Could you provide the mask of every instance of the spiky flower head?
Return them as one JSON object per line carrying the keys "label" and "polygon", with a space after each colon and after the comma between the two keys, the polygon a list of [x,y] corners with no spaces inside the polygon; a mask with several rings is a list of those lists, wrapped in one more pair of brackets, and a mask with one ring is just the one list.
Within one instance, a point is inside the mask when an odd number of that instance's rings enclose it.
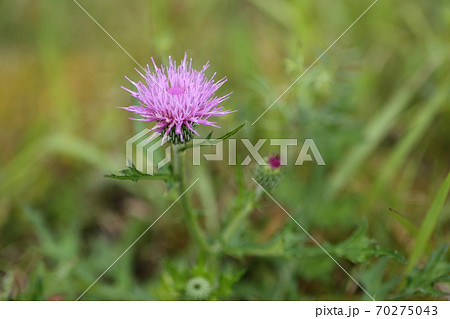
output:
{"label": "spiky flower head", "polygon": [[219,97],[214,94],[227,80],[225,77],[215,82],[215,73],[209,78],[204,74],[209,66],[209,62],[204,65],[200,71],[192,68],[192,59],[188,60],[187,53],[179,65],[169,56],[169,65],[165,68],[162,64],[159,68],[152,58],[155,71],[151,71],[148,64],[144,74],[135,69],[143,77],[144,81],[134,82],[127,78],[136,88],[135,92],[124,87],[131,95],[139,101],[139,105],[121,107],[142,117],[130,119],[145,122],[157,122],[152,129],[155,133],[152,137],[159,134],[163,134],[163,142],[167,139],[176,144],[188,142],[194,134],[199,135],[195,129],[198,124],[218,127],[216,122],[210,121],[211,117],[224,115],[235,111],[225,109],[219,104],[228,99],[231,93]]}
{"label": "spiky flower head", "polygon": [[267,161],[268,165],[258,165],[255,169],[254,174],[256,182],[261,185],[265,189],[272,189],[277,186],[280,181],[282,176],[281,173],[281,162],[280,157],[278,154],[268,158]]}
{"label": "spiky flower head", "polygon": [[208,298],[211,292],[211,285],[209,281],[205,278],[203,277],[192,277],[186,284],[185,289],[186,297],[191,300],[204,300]]}

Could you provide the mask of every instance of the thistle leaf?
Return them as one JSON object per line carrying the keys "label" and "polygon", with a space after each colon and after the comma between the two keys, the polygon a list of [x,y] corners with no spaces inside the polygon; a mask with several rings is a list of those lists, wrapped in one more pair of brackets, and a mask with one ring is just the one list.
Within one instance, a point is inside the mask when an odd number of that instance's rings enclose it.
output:
{"label": "thistle leaf", "polygon": [[403,293],[408,296],[415,295],[429,295],[435,297],[445,295],[449,294],[435,289],[435,284],[439,282],[450,282],[450,265],[447,260],[447,253],[449,246],[448,244],[444,244],[432,253],[428,261],[422,269],[415,267],[407,278],[407,285]]}
{"label": "thistle leaf", "polygon": [[131,166],[126,169],[120,171],[121,175],[111,174],[103,175],[107,178],[122,180],[130,180],[136,182],[142,179],[153,180],[161,180],[170,181],[174,180],[172,175],[164,174],[157,174],[149,175],[151,174],[146,174],[136,169],[136,168],[133,163]]}
{"label": "thistle leaf", "polygon": [[[246,124],[247,123],[244,123],[239,126],[233,130],[229,132],[218,138],[211,138],[212,134],[212,132],[209,133],[206,137],[204,142],[196,145],[196,146],[200,147],[205,146],[209,146],[214,145],[229,138],[234,135],[242,129]],[[194,147],[193,143],[189,143],[191,144],[187,144],[179,149],[179,152],[181,152]]]}
{"label": "thistle leaf", "polygon": [[333,247],[330,247],[330,250],[336,254],[337,256],[345,258],[353,262],[360,263],[369,261],[371,257],[387,256],[395,259],[402,263],[406,263],[406,261],[397,251],[386,249],[381,248],[373,242],[375,241],[367,236],[367,227],[366,223],[362,223],[360,227],[354,232],[352,236],[343,242]]}

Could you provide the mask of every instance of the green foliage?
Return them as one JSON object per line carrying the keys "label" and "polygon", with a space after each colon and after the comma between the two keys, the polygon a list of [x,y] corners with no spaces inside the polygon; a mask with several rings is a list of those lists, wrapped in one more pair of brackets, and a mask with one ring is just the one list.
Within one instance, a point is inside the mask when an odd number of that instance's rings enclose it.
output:
{"label": "green foliage", "polygon": [[[257,256],[295,258],[324,257],[324,259],[330,259],[321,248],[317,246],[312,247],[301,245],[304,242],[305,236],[293,236],[288,233],[284,237],[281,235],[277,236],[271,241],[262,245],[248,244],[241,244],[234,246],[228,247],[227,252],[237,257],[242,257],[246,255]],[[360,226],[351,236],[341,243],[335,244],[330,244],[326,243],[322,245],[326,251],[335,257],[340,257],[348,260],[354,263],[368,263],[375,257],[379,257],[386,256],[406,264],[406,260],[396,251],[382,248],[375,244],[375,240],[367,237],[367,226],[364,221]]]}
{"label": "green foliage", "polygon": [[445,283],[448,285],[450,282],[450,266],[448,252],[448,244],[444,244],[432,253],[429,259],[422,269],[415,267],[407,277],[407,284],[402,293],[403,296],[414,296],[416,295],[436,297],[450,294],[437,289],[435,285],[438,283]]}
{"label": "green foliage", "polygon": [[389,210],[392,216],[401,223],[401,224],[409,233],[412,237],[416,237],[417,236],[418,230],[416,226],[412,224],[412,223],[397,212],[391,208],[389,208]]}
{"label": "green foliage", "polygon": [[360,227],[349,238],[343,242],[333,247],[332,247],[331,251],[335,253],[339,256],[346,258],[353,262],[357,263],[368,262],[373,257],[388,256],[395,259],[400,262],[406,263],[406,261],[397,251],[386,249],[381,248],[374,244],[374,240],[367,237],[367,227],[366,223],[362,223]]}
{"label": "green foliage", "polygon": [[[125,113],[115,108],[136,103],[119,86],[128,84],[123,75],[133,76],[135,64],[73,3],[59,0],[40,1],[30,7],[28,0],[0,1],[0,34],[2,39],[0,105],[0,300],[76,300],[118,257],[122,256],[87,292],[81,300],[186,300],[186,282],[195,277],[204,277],[212,284],[208,300],[351,300],[368,299],[341,270],[269,197],[259,191],[252,178],[252,168],[239,165],[248,153],[238,145],[236,167],[218,161],[187,168],[186,184],[200,177],[185,199],[170,206],[179,196],[180,177],[173,164],[151,176],[137,170],[133,165],[115,174],[102,175],[121,169],[126,140],[149,125],[128,120]],[[175,1],[137,0],[130,6],[123,1],[108,5],[87,1],[83,6],[144,66],[153,55],[157,64],[166,63],[169,55],[179,60],[187,50],[196,69],[209,60],[218,78],[229,77],[222,91],[234,91],[223,107],[239,111],[217,119],[219,138],[200,124],[197,131],[208,140],[201,147],[217,144],[236,135],[253,141],[260,138],[298,138],[313,138],[327,165],[319,167],[311,163],[293,167],[290,154],[279,185],[269,192],[375,299],[443,299],[448,287],[448,251],[450,215],[448,149],[450,110],[449,98],[450,2],[445,0],[427,1],[380,1],[281,97],[277,99],[369,5],[360,1],[282,1],[264,0],[183,2]],[[280,150],[266,143],[260,155],[272,155]],[[179,146],[179,153],[189,157],[193,143]],[[154,221],[158,221],[124,255],[120,256]],[[255,121],[272,102],[277,101],[255,125],[238,124]],[[188,220],[182,207],[193,212]],[[114,24],[118,20],[133,23]]]}
{"label": "green foliage", "polygon": [[105,177],[113,179],[122,180],[130,180],[134,182],[136,182],[142,179],[147,180],[164,180],[169,181],[173,179],[172,175],[157,173],[152,175],[148,174],[146,174],[136,169],[135,165],[132,163],[128,168],[120,171],[121,175],[111,174],[105,175]]}
{"label": "green foliage", "polygon": [[20,293],[17,299],[20,300],[31,300],[42,301],[46,300],[44,289],[44,279],[43,275],[44,271],[44,265],[41,263],[37,265],[29,279],[27,288],[25,292]]}
{"label": "green foliage", "polygon": [[[359,271],[357,278],[366,289],[368,291],[370,291],[371,295],[377,300],[387,300],[391,294],[395,289],[398,285],[400,281],[400,277],[388,278],[384,278],[387,272],[387,268],[389,264],[389,258],[381,258],[366,268],[362,271]],[[367,296],[365,296],[364,300],[372,300]]]}
{"label": "green foliage", "polygon": [[[202,142],[195,145],[196,147],[209,146],[217,144],[222,141],[224,141],[228,139],[234,135],[242,129],[246,124],[247,123],[243,123],[231,131],[217,138],[212,138],[212,131],[205,137],[205,141]],[[180,153],[181,152],[194,147],[193,143],[189,143],[179,149]]]}
{"label": "green foliage", "polygon": [[412,252],[409,258],[409,265],[405,272],[408,272],[415,266],[423,252],[426,246],[437,223],[439,215],[441,212],[444,205],[446,199],[450,190],[450,173],[448,173],[447,177],[439,189],[433,202],[426,215],[418,234],[416,238],[416,243]]}
{"label": "green foliage", "polygon": [[184,262],[178,262],[178,263],[166,261],[163,266],[165,270],[162,275],[162,280],[157,289],[156,294],[163,299],[186,300],[192,300],[186,290],[190,280],[194,278],[201,278],[209,282],[211,289],[208,295],[208,300],[218,300],[230,297],[233,293],[233,285],[241,278],[245,271],[236,269],[230,265],[219,267],[206,262],[202,256],[197,263],[192,268]]}

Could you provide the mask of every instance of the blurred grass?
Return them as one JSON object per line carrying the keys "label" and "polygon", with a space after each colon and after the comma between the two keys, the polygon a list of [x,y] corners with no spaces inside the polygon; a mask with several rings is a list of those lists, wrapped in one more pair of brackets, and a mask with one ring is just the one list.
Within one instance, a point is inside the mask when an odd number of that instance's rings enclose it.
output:
{"label": "blurred grass", "polygon": [[431,206],[427,212],[417,235],[415,245],[409,257],[409,263],[406,272],[409,273],[417,263],[420,257],[423,253],[428,242],[435,227],[436,227],[439,215],[441,212],[450,190],[450,172],[442,185],[441,185]]}
{"label": "blurred grass", "polygon": [[[9,296],[21,299],[45,299],[61,295],[63,299],[75,299],[174,199],[161,183],[126,183],[104,179],[103,175],[123,169],[125,140],[144,127],[130,122],[127,113],[114,107],[133,103],[121,85],[128,85],[124,75],[136,80],[135,64],[71,1],[43,0],[0,1],[0,82],[0,277],[14,278]],[[366,219],[370,238],[410,259],[408,270],[426,265],[426,255],[449,240],[450,206],[442,193],[437,191],[449,170],[450,128],[449,75],[450,2],[416,0],[400,2],[380,1],[253,127],[247,125],[239,135],[248,138],[313,138],[328,166],[287,167],[284,180],[273,196],[322,242],[341,243]],[[79,1],[141,64],[149,63],[151,55],[160,63],[166,63],[168,54],[178,59],[187,51],[197,68],[209,59],[213,70],[229,79],[222,92],[234,91],[226,105],[240,112],[221,119],[217,137],[245,121],[253,122],[348,26],[373,1],[286,1],[265,0],[195,1]],[[254,257],[236,262],[248,269],[231,298],[236,299],[356,299],[355,290],[329,261],[317,256],[299,260],[267,260],[256,246]],[[85,297],[89,299],[156,299],[163,259],[195,260],[178,207],[174,209]],[[199,169],[191,169],[190,176],[201,176],[193,201],[205,217],[205,225],[211,235],[220,229],[237,188],[232,178],[235,168],[208,162]],[[305,243],[305,239],[270,201],[264,201],[251,216],[245,231],[266,245],[278,233]],[[365,265],[345,264],[370,288],[379,291],[379,296],[387,296],[392,287],[379,283],[379,277],[395,281],[406,267],[384,259]],[[403,218],[420,230],[414,244],[413,235],[388,211],[389,206],[398,211]],[[277,150],[265,147],[268,154]]]}

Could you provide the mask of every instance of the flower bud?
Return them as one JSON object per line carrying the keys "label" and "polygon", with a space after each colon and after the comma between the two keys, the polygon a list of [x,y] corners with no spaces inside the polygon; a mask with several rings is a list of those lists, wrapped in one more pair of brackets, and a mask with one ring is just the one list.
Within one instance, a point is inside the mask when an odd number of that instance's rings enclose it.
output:
{"label": "flower bud", "polygon": [[185,290],[186,296],[188,300],[206,300],[209,296],[210,295],[212,290],[210,282],[205,278],[203,277],[193,277],[186,283]]}
{"label": "flower bud", "polygon": [[281,173],[281,164],[279,155],[268,157],[267,161],[268,165],[261,165],[257,166],[254,172],[255,179],[257,183],[267,190],[272,189],[276,187],[280,181],[282,176]]}

